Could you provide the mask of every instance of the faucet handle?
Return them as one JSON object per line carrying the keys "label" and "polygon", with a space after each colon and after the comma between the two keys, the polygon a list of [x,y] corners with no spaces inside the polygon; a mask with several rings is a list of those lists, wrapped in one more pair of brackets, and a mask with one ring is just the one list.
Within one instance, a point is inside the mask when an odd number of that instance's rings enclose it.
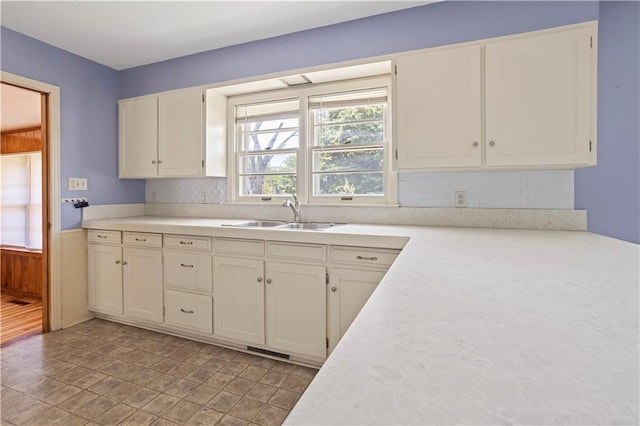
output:
{"label": "faucet handle", "polygon": [[295,193],[290,195],[293,197],[295,206],[298,207],[300,206],[300,201],[297,195],[297,193],[296,195]]}

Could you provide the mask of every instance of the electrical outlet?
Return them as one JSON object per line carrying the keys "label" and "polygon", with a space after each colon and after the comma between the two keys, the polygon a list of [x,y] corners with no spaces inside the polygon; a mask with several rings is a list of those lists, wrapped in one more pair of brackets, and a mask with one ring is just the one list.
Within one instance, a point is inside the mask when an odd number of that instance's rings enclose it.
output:
{"label": "electrical outlet", "polygon": [[86,191],[88,187],[88,185],[87,178],[68,178],[68,190],[82,190]]}
{"label": "electrical outlet", "polygon": [[455,191],[455,207],[458,208],[466,207],[466,191]]}
{"label": "electrical outlet", "polygon": [[202,204],[206,204],[207,202],[207,192],[202,192],[200,197],[200,201]]}

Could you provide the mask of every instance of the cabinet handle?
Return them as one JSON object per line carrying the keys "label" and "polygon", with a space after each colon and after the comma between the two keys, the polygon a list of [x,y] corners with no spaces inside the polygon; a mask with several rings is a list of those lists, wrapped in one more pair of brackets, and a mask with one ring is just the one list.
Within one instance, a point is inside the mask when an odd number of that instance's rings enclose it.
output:
{"label": "cabinet handle", "polygon": [[179,243],[182,245],[191,245],[194,243],[191,241],[180,241]]}
{"label": "cabinet handle", "polygon": [[186,310],[182,308],[179,310],[184,313],[191,314],[195,313],[194,312],[193,310]]}
{"label": "cabinet handle", "polygon": [[157,164],[157,161],[156,160],[152,160],[152,164]]}
{"label": "cabinet handle", "polygon": [[495,147],[495,141],[490,141],[489,144],[489,146],[493,147],[494,145]]}
{"label": "cabinet handle", "polygon": [[258,277],[257,280],[258,283],[261,283],[263,281],[262,277]]}
{"label": "cabinet handle", "polygon": [[191,265],[182,263],[179,265],[186,268],[193,268],[194,266],[195,265]]}
{"label": "cabinet handle", "polygon": [[108,237],[104,235],[97,235],[97,238],[103,239],[107,239]]}
{"label": "cabinet handle", "polygon": [[162,160],[158,160],[158,164],[161,164],[162,162]]}
{"label": "cabinet handle", "polygon": [[480,144],[476,141],[473,142],[473,147],[478,147],[479,145]]}
{"label": "cabinet handle", "polygon": [[123,261],[122,264],[123,266],[128,264],[128,262],[127,261]]}
{"label": "cabinet handle", "polygon": [[334,292],[338,291],[337,290],[337,287],[333,286],[335,287],[331,287],[331,291]]}
{"label": "cabinet handle", "polygon": [[135,241],[142,242],[146,242],[147,240],[148,239],[140,238],[135,238]]}
{"label": "cabinet handle", "polygon": [[271,284],[272,282],[272,280],[271,279],[267,279],[266,282],[267,284]]}
{"label": "cabinet handle", "polygon": [[357,254],[356,259],[361,260],[368,260],[377,261],[378,259],[378,258],[374,256],[372,257],[366,257],[358,255]]}
{"label": "cabinet handle", "polygon": [[116,260],[115,263],[115,264],[119,264],[122,262],[120,260]]}

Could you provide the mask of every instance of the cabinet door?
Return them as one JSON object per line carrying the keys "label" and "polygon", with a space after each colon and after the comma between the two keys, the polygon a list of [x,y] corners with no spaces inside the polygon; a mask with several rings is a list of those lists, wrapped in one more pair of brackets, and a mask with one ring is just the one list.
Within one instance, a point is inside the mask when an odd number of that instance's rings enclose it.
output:
{"label": "cabinet door", "polygon": [[397,73],[395,80],[395,123],[397,158],[397,169],[420,169],[424,168],[480,166],[482,158],[481,139],[481,46],[470,46],[466,47],[432,51],[422,54],[401,56],[396,59]]}
{"label": "cabinet door", "polygon": [[158,140],[157,97],[153,96],[132,100],[120,101],[119,106],[119,178],[144,178],[157,176]]}
{"label": "cabinet door", "polygon": [[592,96],[592,63],[590,43],[591,33],[589,29],[574,30],[489,43],[486,46],[486,166],[585,165],[591,160],[589,150]]}
{"label": "cabinet door", "polygon": [[124,315],[149,321],[159,322],[163,321],[162,253],[160,250],[125,247],[123,251],[124,257],[123,269],[124,291]]}
{"label": "cabinet door", "polygon": [[329,318],[328,322],[329,342],[329,353],[334,349],[338,342],[347,330],[368,299],[384,276],[386,272],[376,271],[367,271],[344,269],[332,269],[330,274],[329,293]]}
{"label": "cabinet door", "polygon": [[214,334],[221,337],[225,337],[258,344],[264,344],[264,292],[263,261],[259,260],[215,256],[214,261]]}
{"label": "cabinet door", "polygon": [[89,304],[89,309],[96,312],[123,315],[122,265],[121,267],[122,253],[120,247],[95,244],[88,244]]}
{"label": "cabinet door", "polygon": [[266,317],[267,345],[275,350],[280,350],[287,353],[292,352],[318,357],[326,358],[326,268],[322,266],[301,265],[275,262],[268,262],[266,266]]}
{"label": "cabinet door", "polygon": [[166,177],[197,176],[203,175],[204,168],[203,159],[203,153],[204,127],[203,122],[204,106],[202,90],[187,90],[159,96],[159,138],[158,142],[159,156],[159,176]]}

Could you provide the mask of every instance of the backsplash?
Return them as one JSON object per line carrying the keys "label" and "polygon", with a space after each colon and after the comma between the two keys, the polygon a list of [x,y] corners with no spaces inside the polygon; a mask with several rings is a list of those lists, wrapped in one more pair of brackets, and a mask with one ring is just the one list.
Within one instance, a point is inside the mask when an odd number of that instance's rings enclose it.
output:
{"label": "backsplash", "polygon": [[[574,206],[574,170],[552,170],[547,171],[439,172],[400,173],[398,178],[399,192],[399,205],[405,207],[434,207],[445,208],[454,207],[454,191],[466,191],[466,207],[472,208],[559,209],[573,210]],[[184,179],[146,179],[145,202],[150,203],[217,204],[226,202],[226,178],[186,178]],[[203,193],[206,200],[203,203]]]}

